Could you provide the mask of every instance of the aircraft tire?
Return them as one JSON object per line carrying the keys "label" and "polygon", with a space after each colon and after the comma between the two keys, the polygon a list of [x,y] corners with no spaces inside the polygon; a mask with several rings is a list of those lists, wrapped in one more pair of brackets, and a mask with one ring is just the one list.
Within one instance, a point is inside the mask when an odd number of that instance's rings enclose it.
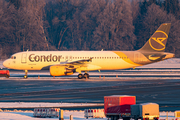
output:
{"label": "aircraft tire", "polygon": [[29,77],[25,75],[24,78],[25,79],[27,79]]}
{"label": "aircraft tire", "polygon": [[85,77],[81,74],[79,74],[78,77],[78,79],[81,79]]}
{"label": "aircraft tire", "polygon": [[88,78],[89,80],[89,75],[90,74],[86,73],[84,74],[84,78]]}

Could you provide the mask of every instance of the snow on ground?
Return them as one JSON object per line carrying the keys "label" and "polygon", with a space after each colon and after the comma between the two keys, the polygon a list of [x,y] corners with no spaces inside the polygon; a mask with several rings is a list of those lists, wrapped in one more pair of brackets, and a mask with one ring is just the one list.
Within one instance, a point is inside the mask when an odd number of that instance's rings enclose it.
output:
{"label": "snow on ground", "polygon": [[[0,120],[59,120],[59,118],[37,118],[33,116],[33,112],[31,111],[27,111],[21,112],[23,111],[16,112],[12,111],[10,112],[0,112]],[[65,110],[63,114],[64,118],[64,120],[70,120],[70,115],[73,115],[73,120],[107,120],[107,118],[87,118],[89,119],[84,118],[84,111],[71,111]],[[161,113],[164,113],[162,112],[160,112],[160,119],[163,119],[168,117],[166,115],[164,116],[163,117]],[[168,116],[169,118],[174,119],[176,118],[173,116]]]}
{"label": "snow on ground", "polygon": [[[55,119],[57,120],[58,118],[39,118],[33,117],[33,112],[0,112],[0,119],[3,120],[55,120]],[[82,112],[64,112],[64,119],[69,119],[69,117],[72,113],[74,119],[80,119],[78,120],[85,118],[83,117],[84,113]]]}
{"label": "snow on ground", "polygon": [[[39,118],[33,117],[33,112],[29,112],[31,111],[27,112],[0,112],[0,120],[57,120],[60,118]],[[65,120],[69,120],[70,119],[70,115],[73,115],[73,120],[87,120],[84,117],[84,111],[66,111],[68,110],[64,111],[64,118]],[[96,118],[94,119],[92,118],[87,119],[90,120],[107,120],[107,118],[98,118],[100,119]]]}
{"label": "snow on ground", "polygon": [[91,103],[93,104],[89,103],[54,103],[38,102],[35,103],[31,102],[0,102],[0,108],[29,108],[44,107],[61,107],[59,108],[64,107],[75,107],[90,106],[97,106],[102,105],[104,104],[99,104]]}
{"label": "snow on ground", "polygon": [[[45,107],[60,107],[65,106],[63,107],[84,106],[90,106],[99,105],[97,104],[81,103],[46,103],[42,102],[38,103],[24,102],[0,102],[0,108],[28,108]],[[3,110],[5,111],[0,110],[0,120],[56,120],[54,119],[58,120],[58,118],[39,118],[33,117],[33,111],[20,111],[15,110],[13,111]],[[84,111],[74,111],[64,110],[64,118],[65,120],[69,120],[70,115],[73,115],[73,119],[76,120],[85,120],[84,115]],[[106,120],[106,118],[102,119],[95,119],[98,120]],[[91,120],[93,119],[89,119],[87,120]]]}
{"label": "snow on ground", "polygon": [[150,64],[139,67],[136,68],[180,68],[180,59],[178,58],[172,58],[170,59],[169,59],[162,61]]}

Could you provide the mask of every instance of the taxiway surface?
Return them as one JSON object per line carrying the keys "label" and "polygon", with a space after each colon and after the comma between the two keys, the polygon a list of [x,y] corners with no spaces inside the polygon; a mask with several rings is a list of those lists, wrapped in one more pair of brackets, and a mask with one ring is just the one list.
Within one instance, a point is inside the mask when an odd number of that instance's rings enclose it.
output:
{"label": "taxiway surface", "polygon": [[132,95],[136,96],[137,103],[141,103],[152,102],[160,104],[160,110],[171,111],[175,110],[180,109],[180,95],[179,97],[180,89],[180,78],[176,77],[172,78],[171,77],[167,78],[135,78],[131,77],[127,78],[114,77],[114,78],[109,77],[104,79],[103,78],[93,77],[87,80],[83,79],[83,80],[76,79],[76,77],[64,78],[42,78],[38,79],[37,77],[25,79],[14,77],[8,79],[6,78],[0,78],[0,102],[53,102],[86,103],[103,103],[104,96],[115,95]]}

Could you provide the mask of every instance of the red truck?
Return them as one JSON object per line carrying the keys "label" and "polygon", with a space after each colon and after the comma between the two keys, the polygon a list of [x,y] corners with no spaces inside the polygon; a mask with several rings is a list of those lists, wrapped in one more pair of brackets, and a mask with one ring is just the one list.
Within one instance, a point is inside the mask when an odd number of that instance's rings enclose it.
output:
{"label": "red truck", "polygon": [[0,70],[0,77],[4,77],[9,78],[10,74],[9,75],[9,70]]}
{"label": "red truck", "polygon": [[125,119],[129,120],[131,116],[131,105],[137,104],[136,103],[136,98],[135,96],[121,95],[114,95],[110,96],[104,96],[104,112],[107,118],[111,118],[111,120],[115,120],[120,119],[127,120]]}

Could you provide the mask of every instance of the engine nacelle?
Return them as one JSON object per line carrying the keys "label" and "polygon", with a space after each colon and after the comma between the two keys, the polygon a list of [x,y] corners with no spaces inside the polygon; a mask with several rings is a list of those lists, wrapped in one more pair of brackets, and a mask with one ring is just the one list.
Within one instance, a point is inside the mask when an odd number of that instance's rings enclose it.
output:
{"label": "engine nacelle", "polygon": [[50,68],[50,72],[51,76],[61,76],[70,75],[74,73],[74,70],[72,69],[68,69],[64,66],[57,65],[55,66],[51,66]]}

